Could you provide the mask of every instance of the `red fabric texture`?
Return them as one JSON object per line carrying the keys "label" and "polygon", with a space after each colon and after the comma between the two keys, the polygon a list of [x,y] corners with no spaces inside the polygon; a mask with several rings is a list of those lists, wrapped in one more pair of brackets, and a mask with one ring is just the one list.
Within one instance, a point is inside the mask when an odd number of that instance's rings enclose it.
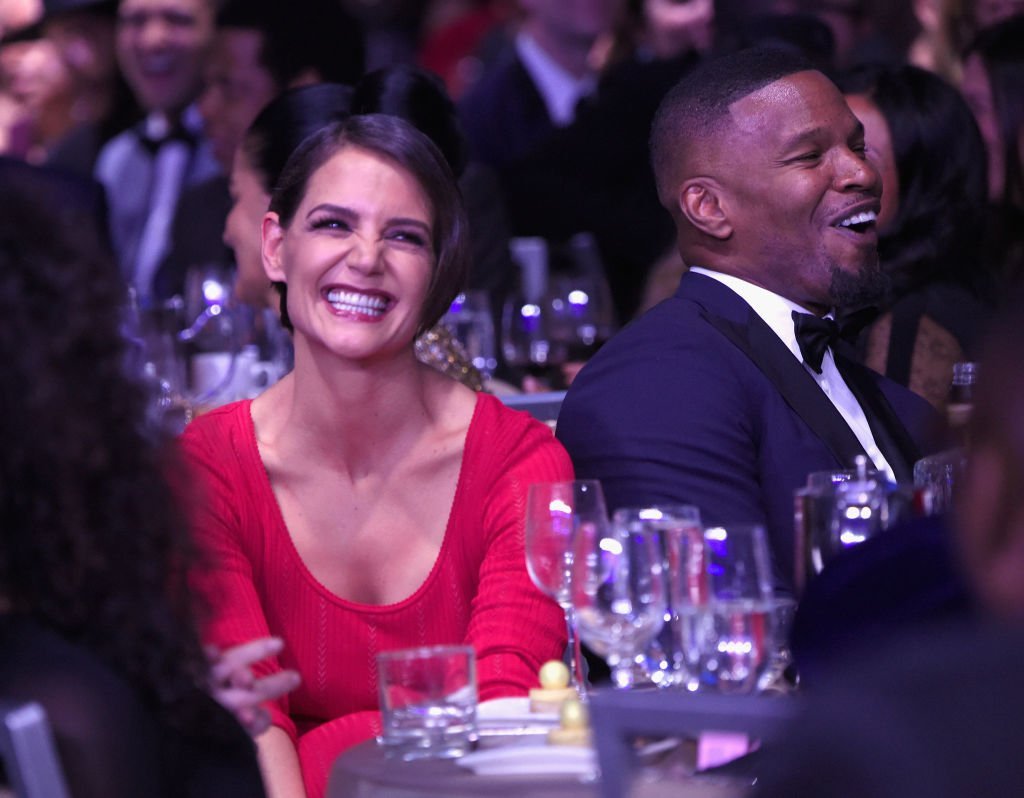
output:
{"label": "red fabric texture", "polygon": [[331,593],[312,576],[291,541],[259,454],[248,401],[231,404],[204,415],[190,424],[180,440],[186,459],[200,485],[202,500],[194,512],[194,528],[208,565],[196,573],[194,581],[212,607],[204,638],[222,648],[272,633],[286,641],[282,655],[259,666],[258,675],[292,667],[302,675],[301,687],[271,706],[273,721],[296,741],[309,797],[323,796],[332,761],[344,749],[380,733],[375,656],[380,651],[443,643],[470,643],[477,651],[480,700],[525,693],[536,684],[538,667],[547,659],[560,657],[567,639],[560,607],[534,587],[525,568],[524,527],[526,492],[531,483],[572,479],[570,459],[548,428],[523,413],[508,409],[492,396],[480,393],[467,436],[458,485],[439,556],[426,580],[411,596],[393,605],[377,606],[354,603]]}

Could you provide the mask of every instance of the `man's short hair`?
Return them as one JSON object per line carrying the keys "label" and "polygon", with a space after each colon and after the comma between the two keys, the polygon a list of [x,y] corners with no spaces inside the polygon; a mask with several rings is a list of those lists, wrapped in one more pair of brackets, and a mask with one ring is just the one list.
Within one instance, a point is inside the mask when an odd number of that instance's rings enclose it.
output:
{"label": "man's short hair", "polygon": [[679,167],[685,158],[687,149],[696,143],[710,140],[718,131],[732,104],[754,92],[788,75],[814,69],[811,63],[801,55],[788,50],[766,47],[743,50],[707,61],[685,76],[664,97],[654,118],[650,139],[651,161],[661,203],[671,210],[675,203],[674,193],[680,180]]}
{"label": "man's short hair", "polygon": [[216,17],[217,29],[254,30],[262,36],[260,61],[282,90],[305,71],[312,69],[318,73],[320,81],[353,85],[363,74],[365,63],[364,33],[360,22],[345,10],[339,0],[223,0]]}

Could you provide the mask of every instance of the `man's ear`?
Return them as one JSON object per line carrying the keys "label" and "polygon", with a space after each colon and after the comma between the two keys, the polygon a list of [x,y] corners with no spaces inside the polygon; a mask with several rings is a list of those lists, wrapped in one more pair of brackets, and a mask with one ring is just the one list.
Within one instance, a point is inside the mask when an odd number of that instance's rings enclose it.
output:
{"label": "man's ear", "polygon": [[682,217],[699,231],[714,238],[724,240],[732,235],[733,227],[727,215],[722,199],[722,188],[714,181],[708,178],[695,178],[685,181],[678,192],[678,203]]}
{"label": "man's ear", "polygon": [[261,231],[262,239],[261,251],[264,271],[269,279],[273,282],[285,282],[284,270],[281,264],[281,259],[285,230],[281,224],[277,212],[267,212],[263,218]]}

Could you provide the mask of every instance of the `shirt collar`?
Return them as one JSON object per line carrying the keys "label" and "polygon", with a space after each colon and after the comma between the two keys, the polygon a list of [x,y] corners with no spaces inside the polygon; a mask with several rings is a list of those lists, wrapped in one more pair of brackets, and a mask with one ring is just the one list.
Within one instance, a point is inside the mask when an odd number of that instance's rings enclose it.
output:
{"label": "shirt collar", "polygon": [[[689,271],[705,275],[723,284],[741,297],[776,334],[799,361],[803,362],[803,357],[797,342],[792,314],[794,310],[801,313],[811,313],[806,308],[766,289],[741,278],[701,267],[691,267]],[[826,317],[832,318],[833,314],[829,312]]]}
{"label": "shirt collar", "polygon": [[519,58],[533,81],[547,108],[549,115],[556,127],[564,127],[573,121],[576,106],[580,99],[592,93],[596,87],[596,77],[591,74],[576,78],[555,61],[537,42],[530,34],[522,31],[516,35],[515,45]]}

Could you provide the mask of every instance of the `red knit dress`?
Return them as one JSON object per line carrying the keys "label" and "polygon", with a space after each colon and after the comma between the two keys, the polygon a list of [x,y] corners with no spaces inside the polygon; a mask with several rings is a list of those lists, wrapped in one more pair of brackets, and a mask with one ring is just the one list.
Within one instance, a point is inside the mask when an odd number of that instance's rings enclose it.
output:
{"label": "red knit dress", "polygon": [[532,585],[525,566],[523,521],[527,488],[531,483],[572,479],[569,457],[547,427],[485,394],[480,393],[467,435],[457,488],[439,556],[426,580],[412,595],[395,604],[379,606],[353,603],[330,592],[312,576],[291,541],[259,454],[248,401],[231,404],[204,415],[190,424],[181,440],[186,459],[203,491],[194,514],[196,533],[210,567],[196,572],[195,583],[213,607],[204,638],[222,648],[272,633],[286,641],[281,656],[257,668],[260,676],[283,667],[296,669],[303,679],[300,688],[271,705],[273,721],[296,741],[309,797],[323,796],[331,763],[342,750],[380,732],[375,657],[379,651],[442,643],[471,643],[477,652],[480,700],[525,693],[536,684],[538,667],[547,659],[560,657],[567,641],[561,609]]}

